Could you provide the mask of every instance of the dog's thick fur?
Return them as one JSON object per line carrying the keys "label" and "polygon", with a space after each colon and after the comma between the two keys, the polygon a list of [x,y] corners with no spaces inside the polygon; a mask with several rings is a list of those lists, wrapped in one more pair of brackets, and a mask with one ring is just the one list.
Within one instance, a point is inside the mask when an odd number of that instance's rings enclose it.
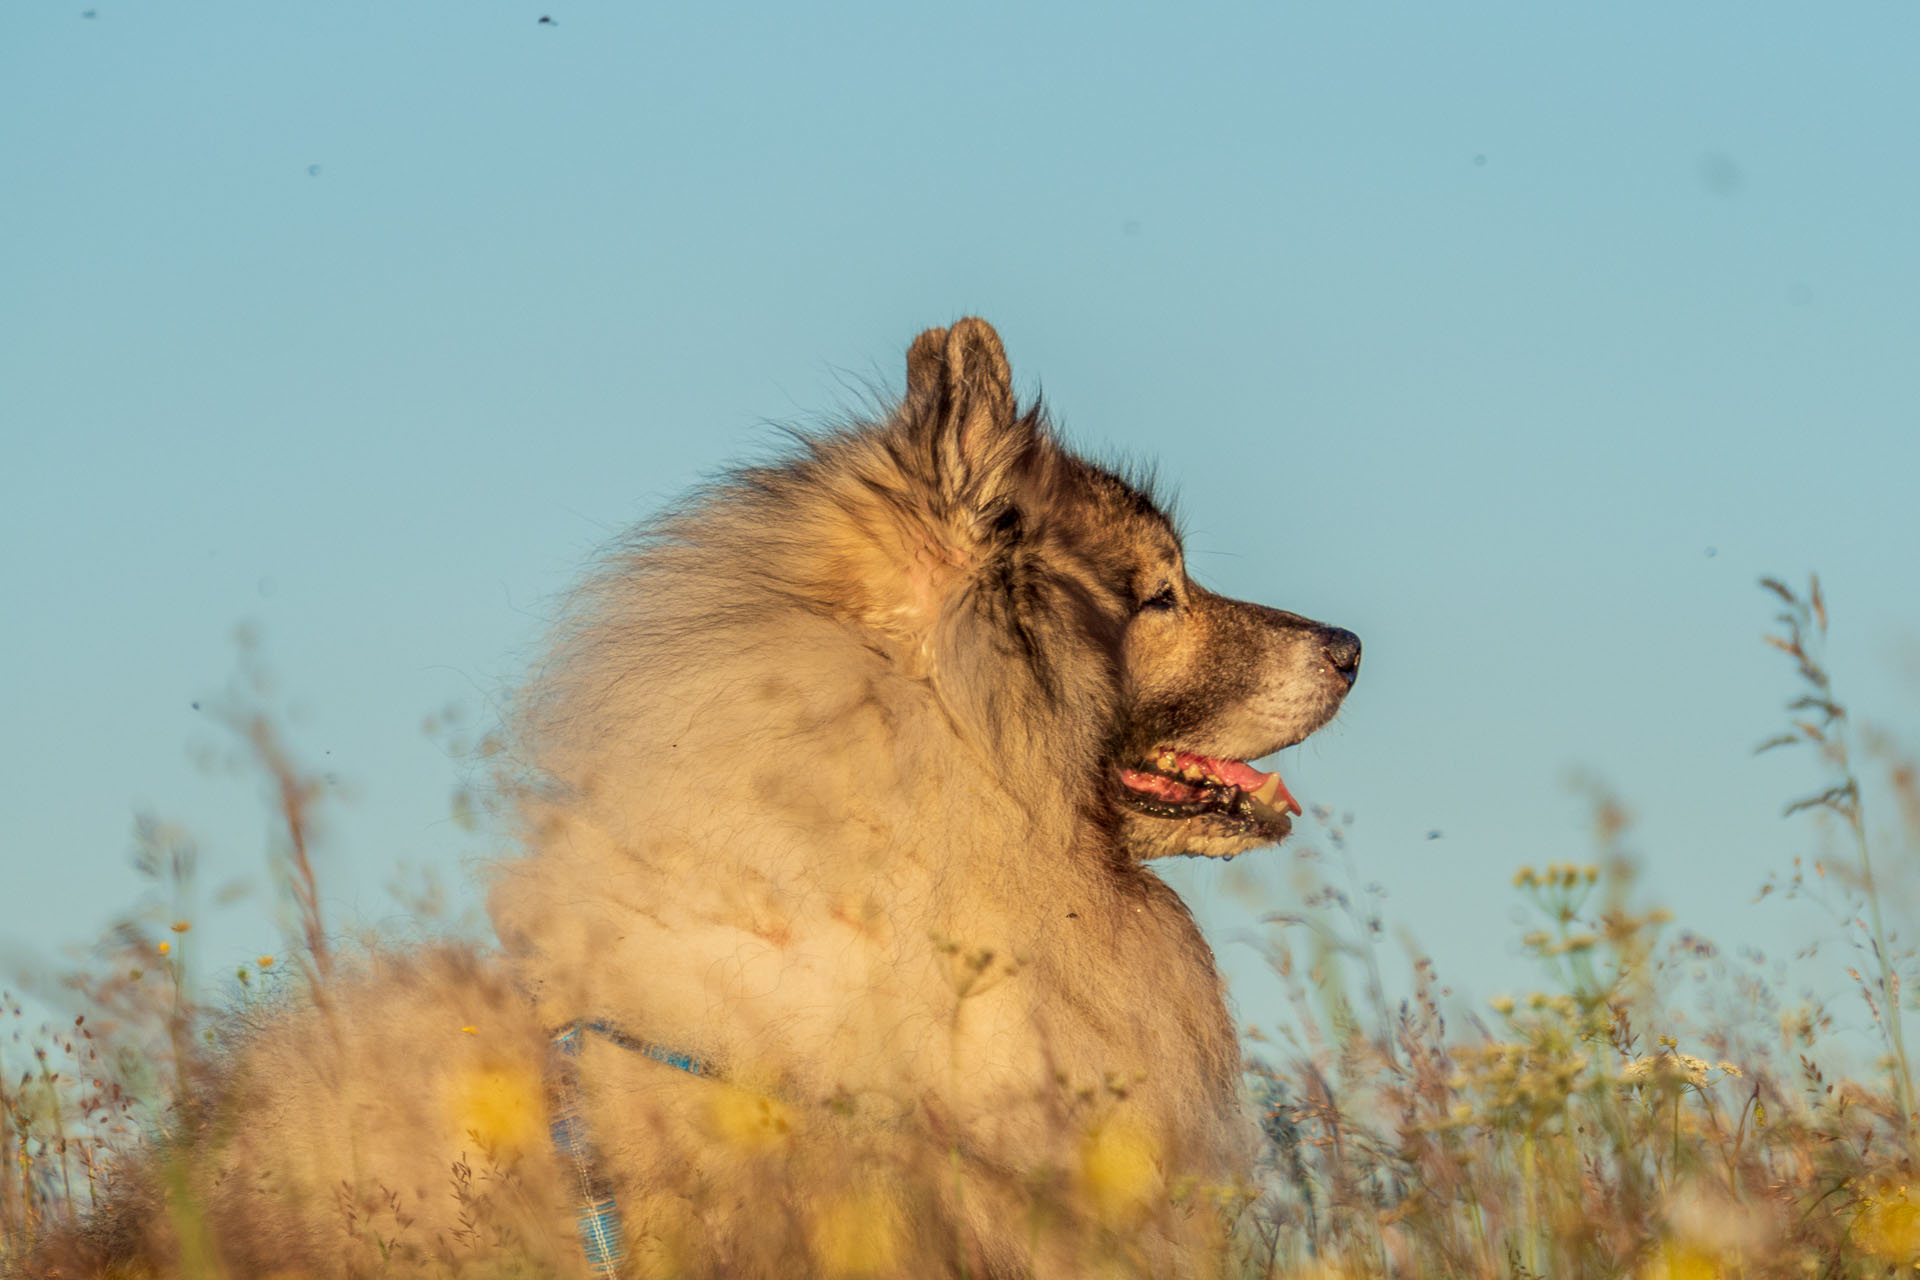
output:
{"label": "dog's thick fur", "polygon": [[803,439],[792,458],[731,473],[630,537],[577,596],[514,718],[512,796],[528,856],[499,870],[489,901],[502,953],[387,955],[249,1040],[168,1194],[176,1208],[122,1230],[117,1248],[162,1260],[211,1251],[231,1274],[583,1274],[574,1179],[547,1142],[552,1029],[587,1019],[705,1064],[695,1075],[588,1032],[577,1098],[620,1206],[634,1274],[1198,1274],[1222,1239],[1220,1206],[1251,1160],[1235,1037],[1210,951],[1181,901],[1142,861],[1172,853],[1232,854],[1284,835],[1285,818],[1216,789],[1223,804],[1140,804],[1122,771],[1167,749],[1240,762],[1300,740],[1332,716],[1353,677],[1359,646],[1348,633],[1206,592],[1187,578],[1174,528],[1142,488],[1065,450],[1037,410],[1019,411],[999,337],[971,318],[914,341],[904,400],[881,421]]}

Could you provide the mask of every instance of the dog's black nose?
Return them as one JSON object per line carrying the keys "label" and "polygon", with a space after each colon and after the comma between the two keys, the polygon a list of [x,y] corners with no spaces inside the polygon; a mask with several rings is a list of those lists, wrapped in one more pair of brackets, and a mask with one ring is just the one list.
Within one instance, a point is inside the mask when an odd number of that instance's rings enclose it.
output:
{"label": "dog's black nose", "polygon": [[1359,637],[1352,632],[1337,628],[1328,628],[1324,634],[1323,652],[1328,661],[1349,686],[1354,682],[1360,664],[1362,647]]}

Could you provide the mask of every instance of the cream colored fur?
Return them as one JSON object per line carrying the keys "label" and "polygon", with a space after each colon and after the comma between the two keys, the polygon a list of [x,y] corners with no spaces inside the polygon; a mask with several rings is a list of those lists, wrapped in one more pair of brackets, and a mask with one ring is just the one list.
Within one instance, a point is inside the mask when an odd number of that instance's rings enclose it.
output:
{"label": "cream colored fur", "polygon": [[[576,597],[513,719],[513,769],[502,779],[527,852],[496,871],[489,901],[502,952],[383,957],[250,1040],[189,1160],[208,1235],[233,1275],[487,1274],[525,1259],[529,1274],[584,1274],[572,1227],[576,1197],[545,1136],[545,1038],[553,1027],[588,1018],[711,1062],[713,1077],[688,1075],[592,1036],[580,1061],[587,1117],[623,1207],[633,1274],[840,1275],[1209,1274],[1223,1255],[1223,1201],[1247,1166],[1251,1133],[1240,1106],[1238,1050],[1211,955],[1183,904],[1129,849],[1105,788],[1135,683],[1204,685],[1208,677],[1130,641],[1112,566],[1177,564],[1178,544],[1136,490],[1065,452],[1036,414],[1016,414],[1006,358],[991,328],[971,319],[915,342],[905,401],[882,421],[807,440],[791,460],[730,475],[631,537]],[[179,1220],[159,1210],[142,1230],[148,1256],[181,1257]]]}

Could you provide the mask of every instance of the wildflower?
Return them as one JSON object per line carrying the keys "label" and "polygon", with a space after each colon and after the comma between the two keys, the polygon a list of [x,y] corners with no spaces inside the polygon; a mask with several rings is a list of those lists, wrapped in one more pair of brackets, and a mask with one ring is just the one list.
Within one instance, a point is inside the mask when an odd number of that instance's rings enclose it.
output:
{"label": "wildflower", "polygon": [[1515,1007],[1515,1002],[1512,996],[1505,995],[1494,997],[1490,1002],[1491,1007],[1498,1013],[1504,1016],[1512,1013]]}
{"label": "wildflower", "polygon": [[745,1150],[765,1150],[784,1144],[793,1127],[793,1117],[787,1108],[776,1100],[746,1088],[727,1085],[715,1088],[709,1107],[708,1119],[715,1136],[732,1146]]}
{"label": "wildflower", "polygon": [[831,1199],[823,1206],[812,1225],[810,1241],[822,1275],[835,1278],[896,1274],[904,1223],[899,1206],[881,1187],[870,1187]]}
{"label": "wildflower", "polygon": [[1079,1182],[1101,1220],[1115,1224],[1132,1218],[1145,1208],[1160,1189],[1160,1174],[1156,1142],[1138,1126],[1123,1120],[1113,1120],[1088,1135],[1082,1147]]}
{"label": "wildflower", "polygon": [[1669,1245],[1660,1249],[1640,1272],[1640,1280],[1720,1280],[1728,1273],[1713,1254],[1689,1245]]}
{"label": "wildflower", "polygon": [[1531,888],[1537,883],[1537,874],[1531,866],[1523,866],[1516,872],[1513,882],[1516,888]]}
{"label": "wildflower", "polygon": [[1679,1052],[1673,1037],[1661,1036],[1659,1041],[1661,1052],[1634,1059],[1621,1066],[1620,1075],[1622,1083],[1637,1087],[1655,1080],[1670,1085],[1700,1089],[1729,1077],[1738,1078],[1744,1074],[1736,1064],[1725,1061],[1711,1063],[1694,1055]]}
{"label": "wildflower", "polygon": [[450,1093],[453,1127],[457,1133],[466,1134],[487,1151],[509,1156],[530,1148],[540,1139],[546,1123],[543,1087],[537,1074],[522,1067],[491,1066],[471,1069],[459,1075]]}
{"label": "wildflower", "polygon": [[275,956],[264,954],[257,957],[257,966],[263,970],[271,968],[275,962]]}
{"label": "wildflower", "polygon": [[1891,1261],[1912,1262],[1920,1258],[1920,1197],[1907,1185],[1884,1184],[1867,1197],[1858,1220],[1858,1238],[1865,1249],[1877,1257]]}
{"label": "wildflower", "polygon": [[183,934],[191,930],[192,924],[185,920],[177,920],[171,924],[171,930],[177,934]]}
{"label": "wildflower", "polygon": [[165,956],[171,953],[172,947],[170,942],[163,940],[157,944],[158,954]]}

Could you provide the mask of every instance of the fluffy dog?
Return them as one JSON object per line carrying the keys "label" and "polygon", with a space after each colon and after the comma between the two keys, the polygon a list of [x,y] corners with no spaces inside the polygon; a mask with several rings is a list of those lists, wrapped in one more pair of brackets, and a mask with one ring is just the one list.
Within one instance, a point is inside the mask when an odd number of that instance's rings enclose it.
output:
{"label": "fluffy dog", "polygon": [[861,1275],[1202,1274],[1216,1267],[1253,1139],[1241,1107],[1240,1056],[1211,953],[1181,901],[1144,863],[1169,854],[1233,855],[1283,838],[1299,809],[1278,777],[1246,763],[1301,740],[1334,716],[1359,667],[1352,633],[1210,592],[1189,579],[1177,531],[1144,486],[1066,450],[1038,409],[1017,406],[1002,344],[987,323],[969,318],[911,344],[904,400],[878,420],[803,439],[784,461],[731,472],[625,539],[570,602],[547,657],[514,710],[508,795],[526,856],[499,869],[488,899],[501,950],[380,956],[243,1042],[198,1127],[156,1157],[144,1214],[124,1214],[108,1250],[249,1275],[498,1274]]}

